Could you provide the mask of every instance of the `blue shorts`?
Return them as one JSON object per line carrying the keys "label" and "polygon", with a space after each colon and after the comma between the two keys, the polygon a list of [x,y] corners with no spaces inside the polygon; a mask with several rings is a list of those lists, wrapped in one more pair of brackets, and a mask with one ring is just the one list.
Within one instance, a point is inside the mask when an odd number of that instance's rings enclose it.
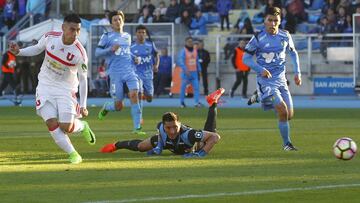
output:
{"label": "blue shorts", "polygon": [[291,95],[287,85],[286,84],[282,86],[268,86],[262,85],[258,83],[257,89],[262,106],[263,110],[268,110],[272,109],[283,101],[285,102],[289,110],[293,108],[293,103]]}
{"label": "blue shorts", "polygon": [[144,95],[149,96],[153,96],[154,92],[154,90],[153,79],[141,79],[142,87],[141,91]]}
{"label": "blue shorts", "polygon": [[124,76],[112,74],[110,76],[110,91],[111,95],[114,99],[118,101],[122,101],[125,97],[124,84],[126,84],[129,90],[139,90],[140,85],[139,84],[139,80],[136,74],[134,73],[130,74],[129,74],[124,77]]}

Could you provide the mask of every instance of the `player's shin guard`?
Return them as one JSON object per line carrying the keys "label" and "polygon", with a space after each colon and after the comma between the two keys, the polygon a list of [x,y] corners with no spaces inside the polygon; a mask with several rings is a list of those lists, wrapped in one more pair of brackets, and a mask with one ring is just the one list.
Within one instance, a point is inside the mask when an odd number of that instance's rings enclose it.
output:
{"label": "player's shin guard", "polygon": [[289,123],[288,121],[282,122],[284,121],[279,121],[278,125],[280,132],[281,135],[283,140],[284,145],[289,144],[287,143],[291,143],[290,136],[290,128]]}
{"label": "player's shin guard", "polygon": [[138,129],[142,127],[141,126],[140,122],[142,117],[142,113],[140,107],[138,103],[134,104],[131,104],[131,113],[133,121],[134,127],[134,129]]}
{"label": "player's shin guard", "polygon": [[126,149],[134,151],[139,151],[138,146],[139,143],[143,141],[141,140],[128,140],[130,141],[125,141],[117,142],[115,145],[117,150],[118,149]]}
{"label": "player's shin guard", "polygon": [[50,133],[56,144],[64,151],[69,154],[75,151],[75,150],[69,138],[68,139],[68,135],[63,132],[58,126],[55,130],[49,130]]}
{"label": "player's shin guard", "polygon": [[206,122],[204,128],[204,130],[211,132],[216,132],[216,126],[217,110],[217,103],[213,103],[211,107],[210,105],[208,112]]}

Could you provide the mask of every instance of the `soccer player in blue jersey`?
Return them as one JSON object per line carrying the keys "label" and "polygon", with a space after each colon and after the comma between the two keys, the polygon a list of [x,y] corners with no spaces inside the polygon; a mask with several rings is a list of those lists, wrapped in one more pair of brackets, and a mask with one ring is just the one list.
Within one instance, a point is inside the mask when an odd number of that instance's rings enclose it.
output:
{"label": "soccer player in blue jersey", "polygon": [[158,71],[159,61],[159,55],[154,43],[151,40],[150,36],[147,29],[144,25],[140,25],[136,27],[136,40],[132,42],[131,49],[131,53],[139,60],[136,65],[135,72],[141,80],[142,87],[140,87],[141,91],[139,95],[139,100],[141,111],[142,109],[142,99],[144,99],[148,102],[152,101],[154,93],[154,87],[153,83],[154,73]]}
{"label": "soccer player in blue jersey", "polygon": [[187,158],[194,157],[203,157],[207,155],[213,147],[220,139],[220,135],[216,131],[217,102],[225,90],[222,87],[206,97],[209,107],[207,118],[205,123],[204,130],[196,130],[188,126],[181,123],[178,115],[172,112],[166,112],[162,117],[162,121],[158,123],[157,127],[158,131],[158,134],[143,140],[137,140],[118,141],[118,142],[105,145],[100,151],[104,153],[111,153],[119,149],[126,149],[134,151],[146,152],[150,155],[155,154],[161,154],[164,149],[169,150],[175,154],[182,155]]}
{"label": "soccer player in blue jersey", "polygon": [[112,11],[109,15],[109,19],[113,31],[109,32],[103,34],[99,42],[95,52],[96,57],[106,57],[107,59],[109,69],[108,71],[110,79],[110,88],[111,94],[115,101],[105,103],[97,116],[101,120],[111,111],[121,111],[124,106],[123,100],[125,95],[124,90],[124,84],[126,84],[129,90],[129,96],[131,103],[131,111],[134,127],[133,133],[140,135],[145,135],[146,133],[142,131],[140,122],[142,115],[138,99],[139,81],[134,69],[134,60],[130,52],[131,40],[131,36],[127,33],[123,31],[124,21],[125,20],[124,15],[121,11]]}
{"label": "soccer player in blue jersey", "polygon": [[[287,81],[285,75],[286,70],[285,63],[286,53],[289,54],[293,63],[295,76],[294,79],[296,85],[301,85],[301,75],[299,63],[299,58],[292,39],[288,31],[279,29],[281,12],[280,8],[274,7],[268,9],[264,20],[265,29],[255,34],[245,48],[246,53],[243,58],[244,63],[247,65],[257,73],[257,90],[262,106],[264,110],[275,109],[279,120],[278,125],[283,142],[283,149],[286,151],[297,150],[293,145],[290,138],[290,130],[289,121],[293,116],[294,112],[292,98],[288,88]],[[255,62],[252,55],[256,55],[256,62]]]}

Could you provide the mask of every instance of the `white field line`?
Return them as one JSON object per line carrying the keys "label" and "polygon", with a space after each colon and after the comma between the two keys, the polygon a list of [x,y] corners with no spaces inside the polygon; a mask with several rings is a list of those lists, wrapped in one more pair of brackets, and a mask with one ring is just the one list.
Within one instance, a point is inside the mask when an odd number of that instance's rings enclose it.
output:
{"label": "white field line", "polygon": [[315,190],[330,189],[339,188],[356,187],[360,187],[360,183],[356,184],[346,184],[334,185],[314,186],[310,187],[288,188],[275,189],[267,190],[258,190],[250,191],[222,193],[218,193],[200,194],[199,195],[193,194],[174,196],[162,197],[158,197],[136,198],[132,199],[114,200],[108,200],[98,201],[86,202],[89,203],[117,203],[140,202],[150,201],[173,200],[182,199],[203,198],[218,197],[235,196],[239,196],[256,195],[260,194],[279,193],[295,191],[304,191]]}

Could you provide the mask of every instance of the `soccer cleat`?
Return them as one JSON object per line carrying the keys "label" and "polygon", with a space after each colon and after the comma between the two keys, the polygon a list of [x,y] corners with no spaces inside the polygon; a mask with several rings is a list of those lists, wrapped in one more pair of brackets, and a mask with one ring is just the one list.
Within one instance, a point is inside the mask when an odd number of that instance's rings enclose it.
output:
{"label": "soccer cleat", "polygon": [[108,112],[105,108],[108,103],[107,101],[102,107],[99,112],[98,114],[98,118],[99,120],[103,120],[105,116],[106,116]]}
{"label": "soccer cleat", "polygon": [[100,152],[105,153],[111,153],[117,150],[115,144],[113,143],[109,144],[108,144],[103,147],[100,151]]}
{"label": "soccer cleat", "polygon": [[75,151],[69,154],[69,159],[70,163],[74,164],[78,164],[82,162],[82,157],[78,154],[79,153]]}
{"label": "soccer cleat", "polygon": [[287,143],[283,148],[284,151],[297,151],[298,150],[294,145],[293,147],[292,143]]}
{"label": "soccer cleat", "polygon": [[224,88],[220,88],[218,89],[212,93],[207,96],[206,97],[207,103],[208,101],[209,106],[212,106],[214,103],[218,103],[219,98],[220,98],[225,91],[225,89]]}
{"label": "soccer cleat", "polygon": [[96,143],[96,139],[95,135],[91,129],[90,129],[89,125],[86,121],[82,121],[84,125],[84,128],[81,133],[82,133],[82,134],[86,140],[90,145],[94,145]]}
{"label": "soccer cleat", "polygon": [[186,108],[186,104],[183,102],[181,102],[180,108]]}
{"label": "soccer cleat", "polygon": [[142,131],[142,128],[141,127],[137,129],[135,129],[132,131],[134,135],[135,134],[141,136],[146,136],[146,132]]}
{"label": "soccer cleat", "polygon": [[256,90],[253,94],[253,96],[252,94],[247,103],[249,105],[255,104],[253,103],[258,103],[259,102],[258,99],[258,95]]}

